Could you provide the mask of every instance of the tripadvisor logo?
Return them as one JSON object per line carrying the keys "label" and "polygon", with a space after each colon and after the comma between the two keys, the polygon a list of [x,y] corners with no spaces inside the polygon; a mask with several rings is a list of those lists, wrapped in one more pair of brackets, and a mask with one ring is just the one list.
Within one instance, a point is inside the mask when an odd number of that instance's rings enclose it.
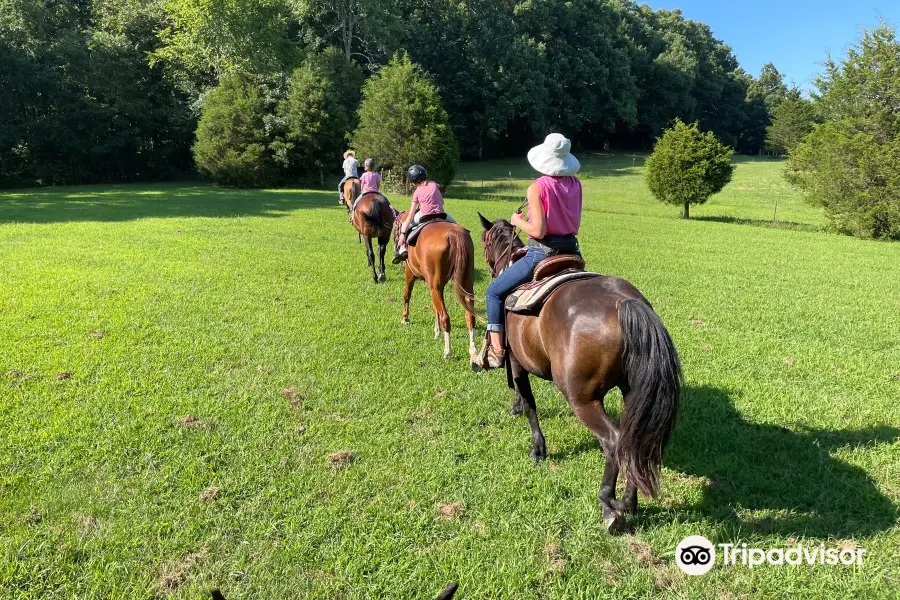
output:
{"label": "tripadvisor logo", "polygon": [[696,535],[687,537],[680,542],[676,548],[675,556],[677,565],[682,571],[689,575],[701,575],[706,573],[712,569],[715,564],[716,551],[712,543],[706,538],[702,536]]}
{"label": "tripadvisor logo", "polygon": [[[823,543],[813,546],[805,546],[801,544],[786,548],[773,548],[767,550],[749,547],[745,544],[722,543],[717,545],[722,554],[722,563],[727,566],[741,564],[751,569],[764,564],[776,566],[791,565],[862,565],[866,548],[826,548]],[[708,539],[702,536],[689,536],[681,541],[676,548],[675,555],[677,566],[688,575],[702,575],[711,570],[716,562],[716,549]]]}

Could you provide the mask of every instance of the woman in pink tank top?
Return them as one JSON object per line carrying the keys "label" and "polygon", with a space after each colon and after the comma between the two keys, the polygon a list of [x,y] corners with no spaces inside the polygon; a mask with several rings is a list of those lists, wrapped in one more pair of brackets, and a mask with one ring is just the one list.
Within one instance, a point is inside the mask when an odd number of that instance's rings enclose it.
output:
{"label": "woman in pink tank top", "polygon": [[532,279],[535,267],[544,259],[559,253],[580,254],[576,236],[580,227],[582,208],[582,186],[576,175],[581,163],[570,153],[571,142],[560,134],[549,134],[543,144],[529,150],[528,159],[533,168],[543,174],[527,190],[528,219],[518,212],[511,216],[510,223],[527,234],[529,241],[526,255],[500,273],[488,286],[486,296],[489,342],[479,355],[482,369],[501,368],[505,363],[505,316],[504,301],[513,290]]}

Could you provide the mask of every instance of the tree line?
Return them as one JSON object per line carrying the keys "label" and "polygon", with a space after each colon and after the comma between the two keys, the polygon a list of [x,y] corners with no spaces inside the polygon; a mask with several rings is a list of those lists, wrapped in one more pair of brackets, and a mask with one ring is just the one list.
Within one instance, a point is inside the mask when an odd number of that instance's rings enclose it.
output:
{"label": "tree line", "polygon": [[[731,50],[705,24],[685,19],[679,11],[655,10],[628,0],[465,0],[69,0],[0,0],[0,185],[63,184],[165,178],[192,171],[195,135],[202,140],[195,152],[239,173],[245,184],[272,183],[272,179],[322,181],[358,124],[362,84],[381,72],[400,49],[436,90],[462,158],[485,158],[519,153],[548,130],[562,130],[582,148],[647,148],[676,118],[696,123],[739,152],[756,153],[766,149],[766,130],[784,100],[803,101],[771,64],[755,77],[741,70]],[[223,123],[223,107],[235,101],[245,110],[243,122]],[[203,107],[219,116],[207,128],[218,143],[203,144]],[[250,136],[237,153],[220,141]]]}

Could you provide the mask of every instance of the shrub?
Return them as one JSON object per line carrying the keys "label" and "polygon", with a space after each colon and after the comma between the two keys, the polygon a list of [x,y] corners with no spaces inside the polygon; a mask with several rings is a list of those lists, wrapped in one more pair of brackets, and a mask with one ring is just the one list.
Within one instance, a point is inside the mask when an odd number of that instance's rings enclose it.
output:
{"label": "shrub", "polygon": [[730,182],[735,167],[731,159],[733,150],[719,142],[712,132],[701,133],[696,124],[690,126],[677,120],[675,126],[665,132],[657,141],[653,151],[646,161],[646,174],[648,186],[655,197],[662,202],[683,206],[683,217],[689,219],[689,205],[694,204],[703,204],[713,195],[721,190]]}
{"label": "shrub", "polygon": [[231,187],[262,187],[275,183],[276,170],[270,149],[265,121],[269,112],[265,95],[258,85],[243,76],[230,76],[223,79],[219,86],[211,91],[205,101],[196,134],[197,139],[193,149],[195,161],[199,172],[211,178],[216,184]]}
{"label": "shrub", "polygon": [[420,164],[426,168],[430,178],[445,188],[453,180],[459,160],[459,150],[436,87],[406,55],[395,55],[389,64],[376,76],[370,78],[363,87],[362,100],[359,111],[359,126],[353,135],[352,141],[360,156],[372,156],[387,170],[385,181],[404,181],[400,174],[411,164]]}

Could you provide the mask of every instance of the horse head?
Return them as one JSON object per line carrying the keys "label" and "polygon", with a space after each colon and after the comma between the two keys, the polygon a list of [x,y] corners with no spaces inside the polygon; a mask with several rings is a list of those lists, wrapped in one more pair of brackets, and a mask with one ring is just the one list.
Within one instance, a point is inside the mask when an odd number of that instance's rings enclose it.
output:
{"label": "horse head", "polygon": [[495,277],[512,262],[514,251],[524,247],[523,243],[510,222],[504,219],[491,221],[478,212],[483,227],[482,238],[486,261],[493,277]]}

